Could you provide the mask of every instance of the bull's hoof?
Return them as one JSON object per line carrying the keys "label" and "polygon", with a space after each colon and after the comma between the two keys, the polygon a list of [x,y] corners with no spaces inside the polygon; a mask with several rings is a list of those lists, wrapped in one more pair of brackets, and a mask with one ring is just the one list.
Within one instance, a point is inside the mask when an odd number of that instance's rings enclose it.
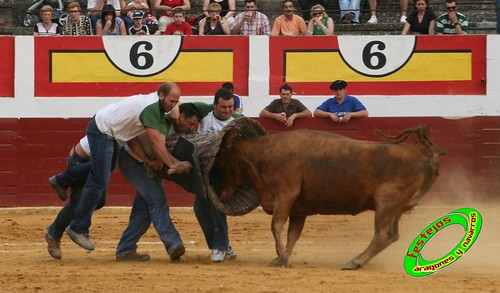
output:
{"label": "bull's hoof", "polygon": [[351,261],[347,263],[346,263],[342,269],[343,270],[355,270],[361,268],[361,265],[352,261]]}
{"label": "bull's hoof", "polygon": [[275,267],[280,267],[282,266],[287,267],[288,265],[288,263],[285,263],[282,259],[278,257],[271,261],[270,266]]}

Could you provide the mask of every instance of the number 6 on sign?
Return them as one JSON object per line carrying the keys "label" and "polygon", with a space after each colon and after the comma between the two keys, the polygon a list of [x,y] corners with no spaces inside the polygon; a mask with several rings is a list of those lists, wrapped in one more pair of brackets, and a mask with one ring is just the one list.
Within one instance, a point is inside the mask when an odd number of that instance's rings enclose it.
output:
{"label": "number 6 on sign", "polygon": [[362,75],[373,77],[381,77],[389,75],[399,70],[410,60],[416,45],[416,36],[339,36],[338,40],[340,55],[344,62],[354,71]]}
{"label": "number 6 on sign", "polygon": [[182,36],[164,36],[160,37],[154,36],[132,37],[128,36],[120,37],[114,36],[108,37],[104,36],[102,38],[107,57],[114,66],[119,70],[132,76],[146,77],[158,74],[165,70],[174,63],[180,52],[182,45]]}

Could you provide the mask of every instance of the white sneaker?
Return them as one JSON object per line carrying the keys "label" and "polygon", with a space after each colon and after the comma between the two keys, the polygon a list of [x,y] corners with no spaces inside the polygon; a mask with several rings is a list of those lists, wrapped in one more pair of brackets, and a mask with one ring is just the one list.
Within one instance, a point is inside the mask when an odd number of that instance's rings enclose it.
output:
{"label": "white sneaker", "polygon": [[370,16],[372,17],[366,22],[369,24],[377,24],[378,22],[378,20],[376,16],[374,15]]}
{"label": "white sneaker", "polygon": [[238,257],[237,256],[235,252],[232,248],[233,247],[229,247],[225,250],[215,249],[212,250],[211,258],[213,262],[221,262],[225,260],[234,260]]}
{"label": "white sneaker", "polygon": [[224,261],[226,254],[226,250],[214,249],[213,248],[211,256],[211,260],[214,262],[220,262]]}
{"label": "white sneaker", "polygon": [[400,23],[406,23],[407,16],[401,16],[400,21]]}

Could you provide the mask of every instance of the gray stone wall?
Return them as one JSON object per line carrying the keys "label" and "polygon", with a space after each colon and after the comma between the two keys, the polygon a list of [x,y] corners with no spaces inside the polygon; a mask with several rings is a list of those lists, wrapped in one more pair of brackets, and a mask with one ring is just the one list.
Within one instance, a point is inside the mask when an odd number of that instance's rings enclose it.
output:
{"label": "gray stone wall", "polygon": [[[399,22],[400,9],[399,4],[399,0],[378,0],[378,10],[377,15],[379,19],[379,24],[375,25],[367,25],[366,22],[370,15],[367,0],[361,0],[362,18],[361,24],[355,25],[343,25],[338,22],[339,15],[338,0],[330,0],[327,9],[330,16],[333,17],[335,24],[335,34],[339,35],[352,34],[400,34],[402,26]],[[470,24],[470,29],[469,33],[476,34],[492,34],[496,33],[496,29],[497,9],[495,0],[458,0],[460,10],[469,16]],[[17,35],[26,35],[31,34],[31,28],[23,27],[23,20],[27,10],[34,2],[34,0],[0,0],[0,34]],[[258,0],[258,4],[261,11],[265,13],[270,18],[271,24],[277,16],[281,14],[281,0]],[[202,6],[203,0],[191,0],[192,9],[188,14],[188,16],[198,15],[202,14]],[[444,0],[430,0],[431,7],[437,15],[444,13]],[[244,0],[237,0],[237,10],[242,10]],[[87,5],[87,0],[77,0],[81,5],[84,10]],[[408,12],[413,10],[413,0],[409,0]],[[71,1],[63,0],[64,5],[66,6]],[[56,4],[58,0],[45,0],[51,1]]]}

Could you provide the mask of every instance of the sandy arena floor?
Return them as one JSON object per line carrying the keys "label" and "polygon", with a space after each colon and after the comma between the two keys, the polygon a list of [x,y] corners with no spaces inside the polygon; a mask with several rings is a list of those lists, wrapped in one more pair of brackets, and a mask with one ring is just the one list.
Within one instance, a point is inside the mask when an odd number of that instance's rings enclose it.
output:
{"label": "sandy arena floor", "polygon": [[[366,248],[373,234],[373,212],[367,212],[357,216],[314,216],[309,218],[291,259],[291,268],[268,267],[269,262],[275,257],[274,242],[270,229],[271,217],[260,210],[238,217],[229,217],[230,235],[231,244],[238,254],[238,260],[215,264],[210,261],[209,253],[192,209],[172,209],[171,213],[186,245],[187,251],[180,264],[172,264],[152,226],[139,245],[139,251],[149,253],[153,259],[144,263],[116,263],[114,254],[117,243],[128,221],[129,208],[106,208],[94,214],[91,234],[97,246],[94,252],[88,252],[74,245],[65,234],[62,242],[63,260],[54,260],[48,255],[44,238],[45,228],[55,217],[60,208],[40,208],[0,209],[0,292],[223,292],[466,292],[500,292],[500,264],[498,253],[500,246],[500,220],[498,216],[499,204],[475,206],[468,204],[482,213],[484,224],[478,240],[465,256],[452,265],[429,277],[415,278],[406,274],[403,267],[403,257],[409,245],[421,230],[431,222],[457,208],[467,207],[463,205],[450,206],[427,204],[416,208],[414,212],[403,216],[400,225],[400,240],[390,246],[361,269],[356,271],[341,271],[341,266]],[[422,253],[426,259],[438,258],[452,249],[465,233],[455,225],[444,230],[429,242]]]}

